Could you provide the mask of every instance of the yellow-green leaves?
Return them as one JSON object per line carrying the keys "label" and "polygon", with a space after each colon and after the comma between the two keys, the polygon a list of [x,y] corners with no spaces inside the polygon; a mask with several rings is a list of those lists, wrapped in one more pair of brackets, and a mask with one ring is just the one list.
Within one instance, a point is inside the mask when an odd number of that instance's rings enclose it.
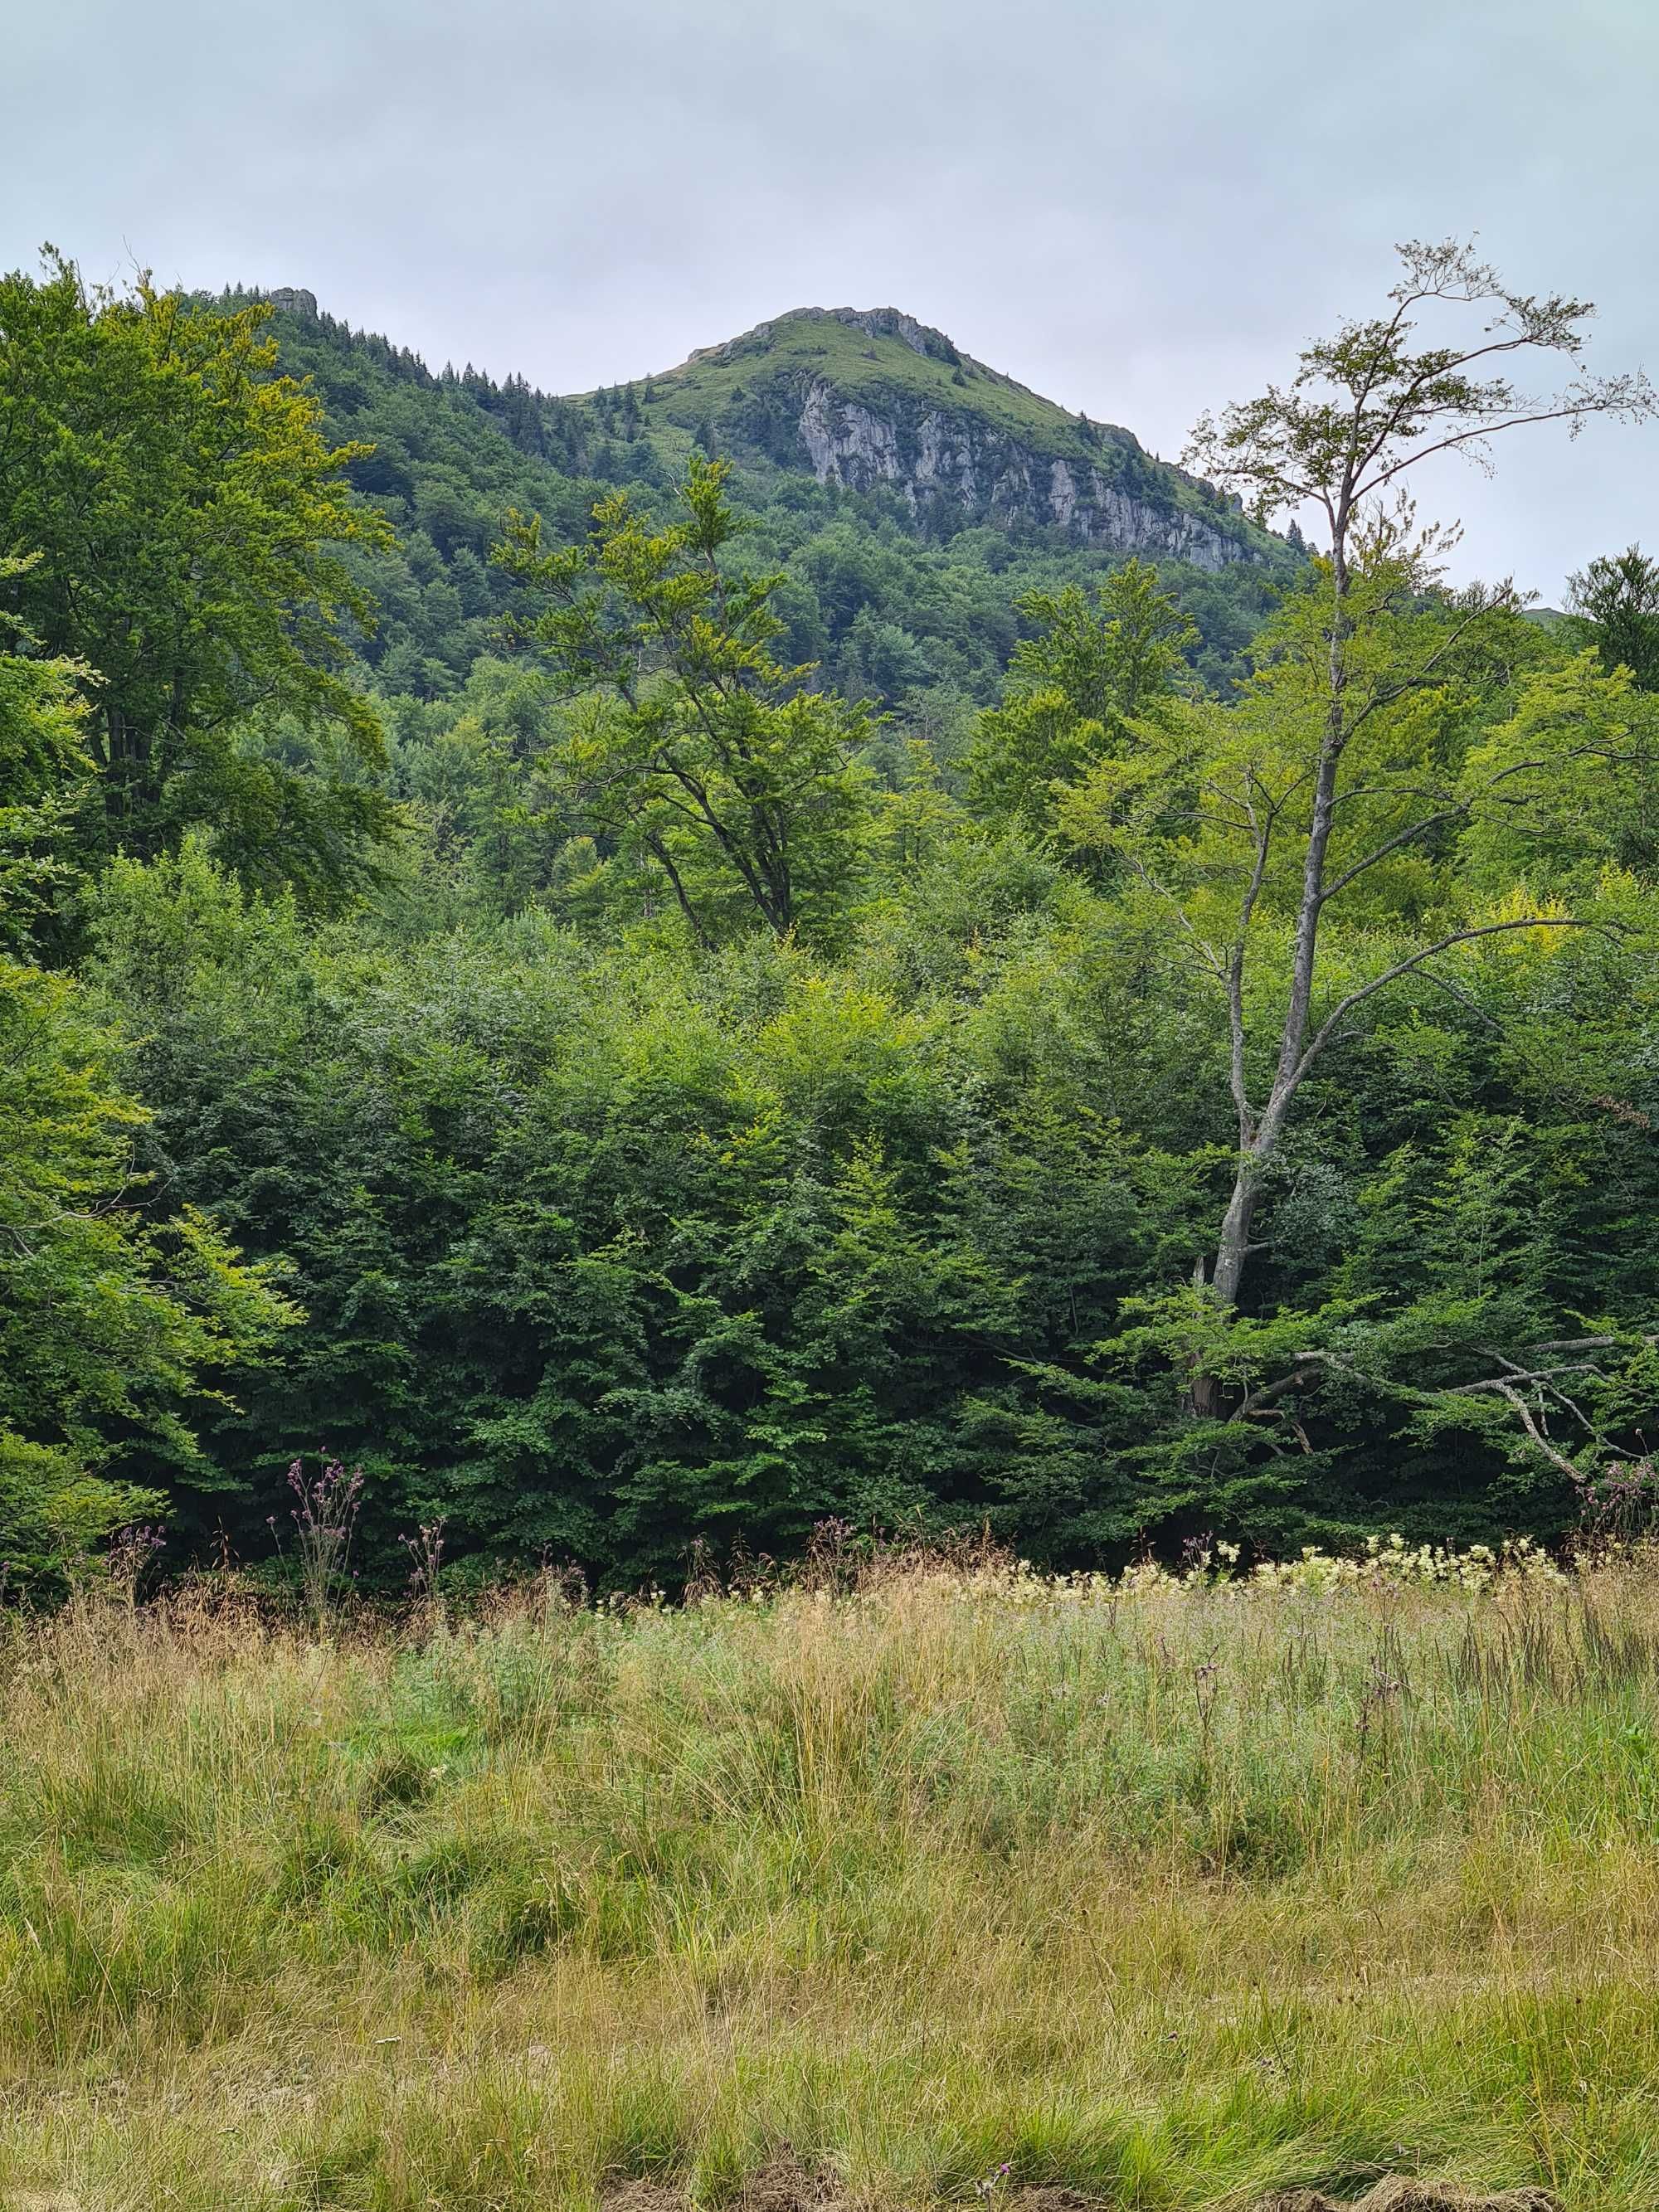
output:
{"label": "yellow-green leaves", "polygon": [[1489,891],[1522,874],[1540,890],[1589,891],[1607,864],[1650,867],[1659,845],[1658,703],[1634,689],[1627,670],[1605,673],[1588,650],[1561,666],[1540,672],[1526,683],[1512,715],[1483,735],[1465,762],[1461,789],[1470,815],[1463,855],[1472,884]]}
{"label": "yellow-green leaves", "polygon": [[153,1492],[106,1479],[106,1466],[118,1443],[125,1467],[156,1470],[192,1462],[191,1401],[222,1394],[226,1369],[253,1357],[294,1315],[262,1267],[248,1267],[204,1218],[187,1210],[172,1221],[155,1218],[148,1179],[134,1170],[133,1143],[150,1116],[114,1078],[115,1039],[97,1021],[81,985],[0,959],[0,1556],[31,1571],[65,1561],[119,1523],[158,1506]]}

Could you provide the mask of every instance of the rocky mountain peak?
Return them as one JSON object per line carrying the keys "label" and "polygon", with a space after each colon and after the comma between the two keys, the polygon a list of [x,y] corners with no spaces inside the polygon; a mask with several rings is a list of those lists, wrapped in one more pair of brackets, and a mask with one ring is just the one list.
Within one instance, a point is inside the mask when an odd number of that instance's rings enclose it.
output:
{"label": "rocky mountain peak", "polygon": [[1150,456],[1129,431],[1073,414],[963,351],[947,335],[896,307],[795,308],[720,344],[700,349],[653,384],[664,417],[739,458],[748,453],[860,493],[890,485],[925,529],[944,534],[973,523],[1054,532],[1072,541],[1173,558],[1210,568],[1267,557],[1272,544],[1214,489]]}
{"label": "rocky mountain peak", "polygon": [[847,307],[805,307],[790,310],[720,344],[692,350],[686,365],[713,360],[725,363],[769,349],[785,325],[833,322],[874,338],[896,338],[918,356],[957,365],[965,358],[945,333],[925,325],[909,314],[890,307],[863,310]]}

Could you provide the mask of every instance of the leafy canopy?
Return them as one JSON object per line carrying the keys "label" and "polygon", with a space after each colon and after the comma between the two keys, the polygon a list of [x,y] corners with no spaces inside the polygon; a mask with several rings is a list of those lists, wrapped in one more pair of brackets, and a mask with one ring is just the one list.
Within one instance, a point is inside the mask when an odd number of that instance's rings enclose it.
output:
{"label": "leafy canopy", "polygon": [[[75,266],[47,249],[43,276],[0,278],[0,554],[16,562],[5,580],[9,606],[47,654],[75,664],[99,800],[83,830],[91,849],[150,854],[175,847],[192,823],[237,839],[256,874],[296,881],[325,904],[347,894],[354,854],[388,832],[390,817],[376,781],[383,752],[378,719],[344,672],[351,631],[372,625],[373,608],[342,550],[386,543],[384,520],[350,497],[341,472],[362,449],[326,446],[314,397],[274,370],[263,306],[216,312],[139,279],[129,295],[85,285]],[[319,778],[296,775],[260,735],[280,715],[329,735],[336,756]]]}
{"label": "leafy canopy", "polygon": [[1075,585],[1022,594],[1017,610],[1037,629],[1014,646],[1003,704],[982,715],[968,759],[969,801],[995,823],[1043,831],[1051,827],[1057,792],[1080,781],[1097,762],[1130,745],[1130,726],[1139,718],[1163,719],[1184,671],[1184,654],[1197,639],[1197,629],[1181,611],[1173,596],[1160,589],[1156,570],[1133,557],[1089,596]]}
{"label": "leafy canopy", "polygon": [[1593,645],[1606,669],[1626,668],[1640,690],[1659,691],[1659,562],[1643,554],[1634,544],[1617,556],[1598,556],[1569,579],[1570,606],[1586,642]]}
{"label": "leafy canopy", "polygon": [[193,1423],[223,1395],[227,1370],[258,1355],[294,1314],[275,1290],[267,1268],[248,1267],[204,1218],[191,1211],[151,1213],[145,1177],[135,1171],[132,1148],[149,1114],[118,1079],[118,1042],[75,981],[0,958],[0,1553],[12,1577],[58,1570],[121,1523],[163,1511],[161,1486],[205,1464]]}
{"label": "leafy canopy", "polygon": [[699,943],[712,944],[742,915],[758,915],[776,935],[830,924],[854,879],[869,820],[869,778],[854,757],[871,731],[866,710],[805,687],[811,668],[781,665],[769,649],[782,627],[771,605],[782,579],[736,574],[722,557],[744,526],[725,495],[729,465],[693,455],[681,495],[684,520],[660,529],[620,491],[597,504],[586,542],[545,554],[538,521],[514,516],[498,557],[512,574],[544,592],[552,604],[520,633],[541,644],[568,685],[592,696],[563,759],[589,823],[659,869]]}

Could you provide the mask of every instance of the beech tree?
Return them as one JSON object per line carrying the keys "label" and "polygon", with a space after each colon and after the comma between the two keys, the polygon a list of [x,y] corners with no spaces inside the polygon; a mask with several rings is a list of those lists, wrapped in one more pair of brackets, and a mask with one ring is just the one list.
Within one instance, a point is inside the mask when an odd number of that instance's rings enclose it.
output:
{"label": "beech tree", "polygon": [[[353,851],[390,834],[390,810],[377,781],[383,750],[380,724],[359,686],[347,680],[349,625],[373,628],[373,605],[343,549],[391,542],[384,518],[351,497],[342,471],[369,449],[327,446],[315,395],[276,370],[263,302],[225,313],[138,280],[128,294],[86,285],[74,264],[47,250],[43,276],[0,276],[0,612],[25,627],[40,653],[74,664],[99,805],[82,817],[93,848],[153,856],[204,822],[259,862],[255,873],[312,889],[324,905],[344,890]],[[281,716],[318,739],[324,772],[301,777],[249,732]]]}
{"label": "beech tree", "polygon": [[[1311,502],[1323,513],[1329,544],[1268,633],[1261,672],[1237,713],[1194,711],[1174,734],[1099,766],[1066,809],[1070,834],[1080,842],[1115,846],[1149,897],[1160,903],[1224,1001],[1237,1152],[1214,1248],[1196,1270],[1202,1313],[1188,1352],[1190,1411],[1215,1419],[1266,1410],[1262,1391],[1230,1383],[1224,1336],[1256,1254],[1264,1186],[1303,1087],[1370,1000],[1412,978],[1454,994],[1464,990],[1448,957],[1501,937],[1552,937],[1588,923],[1553,901],[1486,911],[1454,897],[1430,866],[1477,816],[1520,822],[1547,805],[1561,764],[1588,753],[1620,762],[1636,749],[1628,728],[1555,717],[1513,758],[1467,761],[1440,708],[1458,661],[1519,606],[1512,586],[1437,597],[1438,563],[1455,533],[1418,526],[1407,489],[1412,472],[1436,456],[1462,452],[1485,464],[1492,438],[1532,423],[1649,417],[1655,397],[1641,373],[1596,378],[1579,368],[1589,302],[1517,294],[1463,244],[1403,246],[1403,273],[1380,314],[1348,322],[1304,350],[1291,381],[1199,423],[1185,459],[1267,520]],[[1551,396],[1530,395],[1514,379],[1532,357],[1565,364],[1569,380]],[[1272,1395],[1313,1372],[1312,1353],[1273,1386]],[[1419,335],[1428,317],[1463,331],[1451,338]]]}
{"label": "beech tree", "polygon": [[[133,1146],[149,1114],[119,1079],[122,1038],[80,982],[29,966],[0,949],[0,1592],[36,1575],[59,1576],[123,1523],[160,1516],[166,1502],[152,1480],[206,1463],[193,1425],[228,1404],[222,1384],[228,1368],[252,1360],[295,1316],[263,1268],[247,1267],[206,1219],[187,1209],[168,1212],[133,1164]],[[70,778],[87,771],[75,665],[0,649],[0,947],[25,943],[53,866],[50,848],[60,820],[55,803]]]}
{"label": "beech tree", "polygon": [[869,775],[854,759],[872,728],[866,709],[806,687],[811,668],[779,664],[769,648],[783,628],[771,607],[781,578],[735,574],[721,558],[744,526],[724,495],[729,463],[693,456],[681,495],[683,520],[662,529],[618,492],[597,504],[586,543],[544,553],[538,520],[512,516],[497,562],[550,601],[520,635],[541,646],[572,691],[588,693],[560,763],[583,828],[639,854],[660,872],[699,944],[713,944],[732,912],[758,916],[780,939],[826,913],[854,871],[869,823]]}

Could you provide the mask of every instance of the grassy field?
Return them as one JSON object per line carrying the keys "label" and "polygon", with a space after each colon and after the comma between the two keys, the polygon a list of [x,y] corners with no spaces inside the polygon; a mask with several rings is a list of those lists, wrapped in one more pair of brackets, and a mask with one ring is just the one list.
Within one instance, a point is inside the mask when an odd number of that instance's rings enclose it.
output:
{"label": "grassy field", "polygon": [[1391,2174],[1549,2188],[1571,2212],[1659,2203],[1659,1573],[1630,1562],[1577,1577],[1305,1570],[1261,1585],[1048,1583],[1014,1572],[888,1568],[860,1588],[599,1612],[526,1593],[483,1622],[311,1638],[205,1596],[151,1613],[88,1599],[54,1622],[12,1629],[0,1662],[0,2203],[69,2208],[451,2208],[1000,2204],[1246,2208],[1299,2184],[1355,2198]]}

